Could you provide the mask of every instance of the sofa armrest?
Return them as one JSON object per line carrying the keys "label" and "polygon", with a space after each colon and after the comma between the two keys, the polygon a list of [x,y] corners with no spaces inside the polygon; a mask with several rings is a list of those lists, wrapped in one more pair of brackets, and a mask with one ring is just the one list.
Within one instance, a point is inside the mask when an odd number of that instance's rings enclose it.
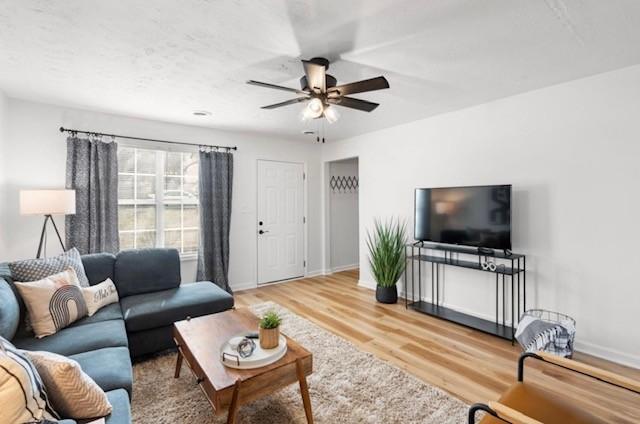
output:
{"label": "sofa armrest", "polygon": [[508,422],[512,424],[544,424],[522,413],[498,402],[494,401],[495,402],[489,402],[489,408],[496,412],[497,417]]}
{"label": "sofa armrest", "polygon": [[640,394],[640,382],[618,374],[609,371],[603,370],[593,366],[573,360],[558,356],[545,352],[538,352],[534,353],[525,353],[521,355],[519,362],[518,377],[518,381],[523,381],[524,364],[524,360],[529,357],[535,359],[576,372],[624,389]]}

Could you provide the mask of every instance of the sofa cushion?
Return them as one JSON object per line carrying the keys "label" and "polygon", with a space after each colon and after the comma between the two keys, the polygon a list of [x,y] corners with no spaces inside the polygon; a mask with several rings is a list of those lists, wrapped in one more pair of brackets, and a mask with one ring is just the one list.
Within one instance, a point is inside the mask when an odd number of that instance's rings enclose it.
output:
{"label": "sofa cushion", "polygon": [[76,326],[111,320],[122,320],[123,317],[119,303],[115,303],[106,306],[97,311],[93,316],[88,316],[81,319],[73,323],[70,327],[74,327]]}
{"label": "sofa cushion", "polygon": [[148,249],[123,250],[116,255],[113,280],[117,287],[120,298],[127,296],[169,289],[178,287],[181,281],[179,252],[175,249],[165,249],[154,248]]}
{"label": "sofa cushion", "polygon": [[105,417],[105,424],[131,424],[132,420],[131,416],[130,401],[128,394],[124,389],[111,390],[113,391],[106,392],[107,397],[113,408],[112,412],[109,416]]}
{"label": "sofa cushion", "polygon": [[90,376],[100,387],[102,390],[107,391],[118,389],[126,389],[130,396],[132,392],[132,366],[130,358],[129,351],[126,347],[110,347],[81,353],[69,356],[70,358],[78,362],[84,372]]}
{"label": "sofa cushion", "polygon": [[70,355],[108,347],[128,346],[124,322],[121,320],[109,320],[95,323],[66,328],[53,335],[39,339],[31,337],[19,338],[12,340],[16,347],[28,350],[39,350],[48,351],[64,355]]}
{"label": "sofa cushion", "polygon": [[81,258],[89,284],[92,285],[97,284],[109,278],[114,279],[114,273],[115,255],[108,253],[96,253],[94,254],[81,255]]}
{"label": "sofa cushion", "polygon": [[[105,424],[131,424],[132,421],[129,397],[127,396],[127,392],[121,389],[106,392],[107,398],[113,407],[113,411],[109,416],[105,417]],[[58,424],[88,424],[95,420],[93,419],[76,421],[72,419],[65,419],[58,421]]]}
{"label": "sofa cushion", "polygon": [[131,332],[166,326],[189,317],[193,317],[220,312],[231,308],[234,303],[233,297],[213,283],[207,281],[185,284],[178,288],[150,293],[136,295],[127,297],[121,300],[121,305],[127,329]]}
{"label": "sofa cushion", "polygon": [[11,340],[15,335],[20,322],[20,304],[11,286],[4,278],[0,277],[0,336],[6,339]]}

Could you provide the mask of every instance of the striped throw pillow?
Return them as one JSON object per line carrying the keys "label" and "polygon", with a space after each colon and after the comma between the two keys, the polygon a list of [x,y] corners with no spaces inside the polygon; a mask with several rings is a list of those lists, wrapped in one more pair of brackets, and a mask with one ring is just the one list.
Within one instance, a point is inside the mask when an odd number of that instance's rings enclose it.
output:
{"label": "striped throw pillow", "polygon": [[61,418],[50,405],[45,387],[35,367],[23,351],[17,349],[4,338],[0,337],[0,423],[21,423],[40,422],[44,420],[53,420]]}

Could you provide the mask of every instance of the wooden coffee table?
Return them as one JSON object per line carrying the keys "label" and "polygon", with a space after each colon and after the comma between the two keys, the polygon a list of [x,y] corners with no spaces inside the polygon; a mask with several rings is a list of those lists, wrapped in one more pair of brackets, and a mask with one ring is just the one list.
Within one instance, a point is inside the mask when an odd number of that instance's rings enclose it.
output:
{"label": "wooden coffee table", "polygon": [[175,377],[179,377],[181,366],[184,359],[196,378],[199,385],[213,408],[216,415],[228,410],[227,424],[235,423],[239,406],[250,402],[274,392],[297,381],[299,382],[307,422],[311,424],[313,420],[306,376],[312,374],[312,354],[293,340],[286,336],[288,349],[286,355],[275,363],[259,368],[247,370],[232,369],[222,365],[220,358],[220,348],[228,340],[239,333],[247,331],[257,331],[259,319],[247,309],[242,308],[174,323],[173,335],[178,349]]}

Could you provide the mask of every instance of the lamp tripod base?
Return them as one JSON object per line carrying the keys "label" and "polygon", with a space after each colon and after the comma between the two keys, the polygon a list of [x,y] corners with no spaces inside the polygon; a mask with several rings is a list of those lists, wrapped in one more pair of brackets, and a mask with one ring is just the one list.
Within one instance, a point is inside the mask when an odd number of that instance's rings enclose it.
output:
{"label": "lamp tripod base", "polygon": [[63,251],[67,250],[66,249],[52,215],[48,214],[45,217],[40,238],[40,240],[36,258],[40,258],[43,249],[48,221],[50,220],[53,226]]}

